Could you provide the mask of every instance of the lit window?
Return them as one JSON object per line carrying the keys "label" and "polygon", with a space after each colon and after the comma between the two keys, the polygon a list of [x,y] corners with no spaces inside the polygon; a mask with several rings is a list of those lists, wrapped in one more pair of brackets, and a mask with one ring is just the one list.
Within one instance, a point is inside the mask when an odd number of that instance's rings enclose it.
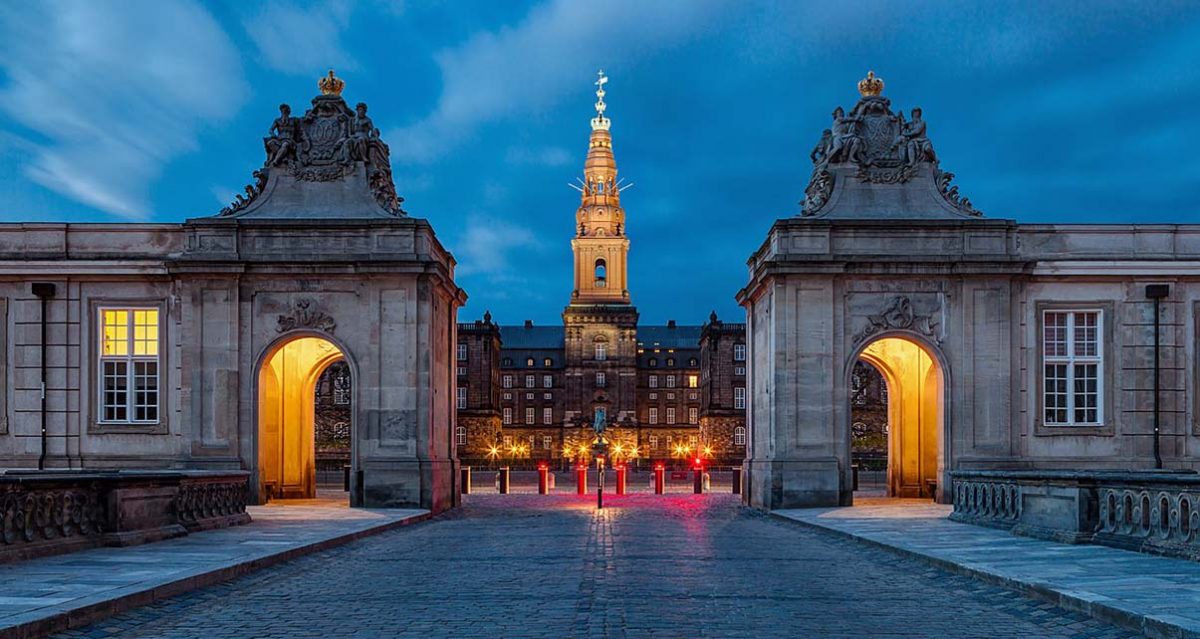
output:
{"label": "lit window", "polygon": [[676,421],[675,407],[667,407],[666,410],[666,423],[669,425],[675,425]]}
{"label": "lit window", "polygon": [[512,424],[513,420],[512,407],[503,407],[503,424]]}
{"label": "lit window", "polygon": [[648,379],[648,384],[649,388],[658,388],[658,375],[650,375]]}
{"label": "lit window", "polygon": [[659,441],[657,436],[649,436],[648,440],[650,448],[657,450],[658,448]]}
{"label": "lit window", "polygon": [[525,388],[531,388],[535,387],[535,375],[525,375]]}
{"label": "lit window", "polygon": [[529,367],[533,367],[535,364],[535,360],[532,358],[527,358],[526,362],[526,366]]}
{"label": "lit window", "polygon": [[734,361],[746,361],[746,348],[745,344],[735,344],[733,348]]}
{"label": "lit window", "polygon": [[698,440],[697,436],[691,435],[693,436],[689,436],[688,440],[690,449],[691,448],[695,448]]}
{"label": "lit window", "polygon": [[512,437],[506,434],[503,438],[503,446],[506,448],[511,448],[512,444]]}
{"label": "lit window", "polygon": [[596,372],[595,383],[597,388],[602,388],[606,386],[606,374],[603,372]]}
{"label": "lit window", "polygon": [[698,407],[689,407],[688,411],[688,420],[689,424],[698,424]]}
{"label": "lit window", "polygon": [[457,387],[456,391],[457,409],[467,409],[467,388],[461,386]]}
{"label": "lit window", "polygon": [[745,427],[739,426],[734,429],[734,444],[737,446],[745,446],[746,442],[746,431]]}
{"label": "lit window", "polygon": [[550,358],[545,358],[543,363],[545,367],[549,367],[553,366],[553,360]]}
{"label": "lit window", "polygon": [[133,422],[150,423],[158,421],[159,394],[159,311],[155,308],[132,308],[128,309],[100,309],[101,350],[100,365],[100,390],[101,422]]}
{"label": "lit window", "polygon": [[548,425],[553,423],[553,409],[549,407],[545,407],[543,410],[543,424]]}
{"label": "lit window", "polygon": [[457,357],[458,361],[467,361],[467,344],[457,344]]}
{"label": "lit window", "polygon": [[535,409],[532,407],[527,407],[525,411],[525,423],[529,425],[534,424],[535,416]]}
{"label": "lit window", "polygon": [[745,409],[746,402],[745,387],[734,387],[734,409]]}
{"label": "lit window", "polygon": [[606,344],[599,343],[595,345],[595,360],[602,361],[607,360],[607,355]]}
{"label": "lit window", "polygon": [[503,388],[513,388],[513,375],[504,375],[502,379]]}
{"label": "lit window", "polygon": [[676,384],[676,377],[673,375],[667,375],[666,378],[666,388],[674,388]]}
{"label": "lit window", "polygon": [[550,450],[552,447],[553,438],[550,436],[543,436],[543,449]]}
{"label": "lit window", "polygon": [[648,424],[658,424],[658,411],[656,407],[652,407],[648,409]]}
{"label": "lit window", "polygon": [[698,386],[699,379],[698,375],[687,375],[687,388],[697,388]]}
{"label": "lit window", "polygon": [[466,445],[467,439],[467,432],[465,426],[458,426],[456,429],[456,441],[457,445],[462,446]]}
{"label": "lit window", "polygon": [[1103,371],[1101,328],[1101,311],[1046,311],[1043,316],[1043,390],[1045,423],[1059,425],[1094,425],[1102,423],[1102,390],[1100,382]]}
{"label": "lit window", "polygon": [[553,388],[553,377],[550,375],[543,375],[543,388]]}

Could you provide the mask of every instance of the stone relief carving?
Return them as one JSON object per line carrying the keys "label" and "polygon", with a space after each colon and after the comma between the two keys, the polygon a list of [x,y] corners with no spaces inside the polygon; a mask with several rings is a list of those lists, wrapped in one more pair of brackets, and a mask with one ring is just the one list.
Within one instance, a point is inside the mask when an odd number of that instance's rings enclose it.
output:
{"label": "stone relief carving", "polygon": [[815,215],[827,204],[832,193],[834,182],[834,176],[827,171],[822,170],[813,176],[805,192],[805,198],[802,204],[802,215],[809,216]]}
{"label": "stone relief carving", "polygon": [[18,487],[8,487],[0,496],[0,545],[7,545],[80,536],[92,536],[100,533],[105,512],[104,505],[93,491],[68,489],[60,490],[28,491]]}
{"label": "stone relief carving", "polygon": [[332,334],[336,328],[336,322],[331,316],[317,309],[315,303],[309,299],[301,299],[296,302],[291,311],[287,314],[278,316],[276,331],[280,333],[299,328],[307,328],[321,331]]}
{"label": "stone relief carving", "polygon": [[359,165],[366,166],[369,187],[376,202],[389,213],[399,216],[405,214],[400,206],[403,200],[396,193],[390,163],[390,150],[367,113],[367,104],[359,103],[352,111],[340,95],[344,82],[330,74],[319,83],[322,93],[312,99],[310,109],[301,117],[292,117],[290,105],[280,104],[280,116],[274,120],[263,141],[266,154],[264,166],[254,172],[255,182],[244,189],[245,195],[239,194],[232,203],[220,212],[220,216],[229,216],[244,210],[261,195],[270,173],[277,170],[285,171],[297,180],[305,182],[328,182],[341,180],[356,170]]}
{"label": "stone relief carving", "polygon": [[832,186],[832,179],[827,169],[832,165],[849,165],[857,169],[855,178],[865,183],[884,184],[899,184],[910,181],[922,166],[932,165],[942,196],[961,213],[977,216],[981,214],[949,184],[954,174],[941,171],[937,155],[927,134],[927,126],[919,107],[911,110],[908,120],[902,111],[892,111],[890,99],[880,95],[883,89],[883,81],[870,72],[867,78],[859,83],[860,99],[847,115],[840,106],[833,111],[831,128],[824,130],[816,146],[810,153],[813,168],[802,206],[802,216],[815,215],[829,198],[812,198],[811,193],[820,193]]}
{"label": "stone relief carving", "polygon": [[860,343],[878,333],[890,330],[910,330],[930,338],[936,345],[941,343],[939,309],[926,314],[914,312],[912,300],[906,296],[895,296],[889,303],[882,312],[868,316],[868,324],[855,336],[855,342]]}

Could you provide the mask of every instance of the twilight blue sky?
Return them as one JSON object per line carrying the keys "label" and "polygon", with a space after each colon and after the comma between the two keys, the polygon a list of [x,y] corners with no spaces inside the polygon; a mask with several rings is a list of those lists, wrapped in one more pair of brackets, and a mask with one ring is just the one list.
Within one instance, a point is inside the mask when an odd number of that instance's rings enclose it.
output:
{"label": "twilight blue sky", "polygon": [[346,82],[348,102],[366,101],[391,148],[397,187],[411,215],[428,218],[459,261],[459,282],[472,298],[459,317],[479,317],[489,307],[500,322],[557,323],[571,286],[569,243],[579,196],[566,185],[582,171],[597,67],[607,69],[614,146],[621,173],[636,184],[624,197],[631,240],[631,289],[645,322],[700,323],[711,309],[730,319],[742,315],[731,297],[746,279],[745,262],[775,219],[796,214],[810,168],[808,153],[837,105],[853,106],[856,82],[870,68],[883,77],[895,108],[922,107],[943,166],[984,214],[1027,222],[1200,222],[1200,4],[1167,2],[792,2],[620,0],[269,3],[75,0],[0,5],[0,221],[176,222],[216,212],[263,161],[261,138],[284,100],[301,112],[316,92],[315,80],[331,65]]}

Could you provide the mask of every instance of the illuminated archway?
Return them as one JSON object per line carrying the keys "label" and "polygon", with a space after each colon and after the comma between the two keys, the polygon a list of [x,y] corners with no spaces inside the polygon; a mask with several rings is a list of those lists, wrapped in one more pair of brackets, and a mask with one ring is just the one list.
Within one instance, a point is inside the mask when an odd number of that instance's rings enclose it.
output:
{"label": "illuminated archway", "polygon": [[887,425],[887,495],[898,497],[930,497],[930,483],[939,484],[944,461],[943,452],[943,427],[945,416],[945,376],[939,359],[918,341],[901,336],[886,336],[870,342],[859,354],[858,358],[878,370],[886,383]]}
{"label": "illuminated archway", "polygon": [[258,373],[258,447],[260,494],[275,498],[316,498],[315,409],[314,405],[316,384],[322,372],[334,362],[345,359],[344,353],[332,342],[325,338],[310,336],[298,336],[279,344],[264,358]]}

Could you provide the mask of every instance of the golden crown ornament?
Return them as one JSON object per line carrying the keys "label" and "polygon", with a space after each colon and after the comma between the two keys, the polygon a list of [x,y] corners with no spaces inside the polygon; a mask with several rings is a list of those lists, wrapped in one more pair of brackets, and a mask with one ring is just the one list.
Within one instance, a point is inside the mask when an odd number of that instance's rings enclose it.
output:
{"label": "golden crown ornament", "polygon": [[873,71],[869,71],[866,78],[859,81],[857,86],[861,96],[866,97],[878,96],[882,93],[884,86],[883,80],[875,75]]}
{"label": "golden crown ornament", "polygon": [[324,95],[329,95],[340,96],[345,85],[345,82],[334,75],[334,70],[330,69],[327,76],[320,79],[318,83],[320,91]]}

